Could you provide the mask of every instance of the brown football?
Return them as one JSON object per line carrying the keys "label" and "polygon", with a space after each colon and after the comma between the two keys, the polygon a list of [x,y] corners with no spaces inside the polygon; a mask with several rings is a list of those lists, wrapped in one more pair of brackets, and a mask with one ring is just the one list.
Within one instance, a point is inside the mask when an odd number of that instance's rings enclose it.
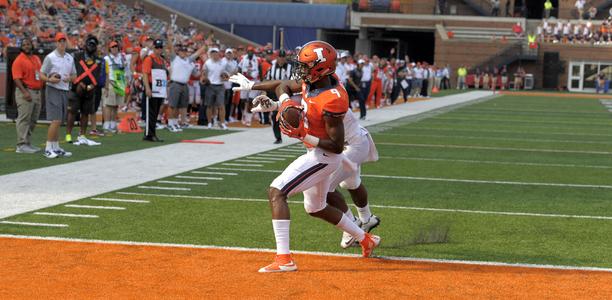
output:
{"label": "brown football", "polygon": [[290,106],[286,108],[283,112],[281,116],[281,118],[291,126],[294,128],[298,128],[301,120],[302,115],[302,111],[299,108]]}

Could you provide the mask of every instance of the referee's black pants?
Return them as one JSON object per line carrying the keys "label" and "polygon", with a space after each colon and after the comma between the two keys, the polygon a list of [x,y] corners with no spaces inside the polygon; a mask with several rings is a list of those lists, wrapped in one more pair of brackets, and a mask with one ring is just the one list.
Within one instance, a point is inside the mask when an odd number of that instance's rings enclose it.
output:
{"label": "referee's black pants", "polygon": [[148,115],[145,133],[145,137],[156,137],[156,127],[157,117],[159,113],[160,108],[165,98],[156,98],[150,97],[148,103]]}
{"label": "referee's black pants", "polygon": [[281,141],[282,139],[279,123],[277,120],[277,115],[278,111],[272,111],[271,114],[270,119],[271,117],[272,126],[274,135],[277,141]]}

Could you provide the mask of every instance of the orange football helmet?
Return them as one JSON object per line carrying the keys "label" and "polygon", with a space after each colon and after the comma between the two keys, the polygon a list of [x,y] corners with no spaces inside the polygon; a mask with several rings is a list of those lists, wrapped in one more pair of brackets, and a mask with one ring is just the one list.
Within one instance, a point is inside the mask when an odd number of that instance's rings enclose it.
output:
{"label": "orange football helmet", "polygon": [[298,53],[295,63],[294,70],[294,76],[308,83],[312,83],[321,79],[323,77],[335,73],[337,54],[335,48],[328,43],[321,41],[311,41],[303,46]]}

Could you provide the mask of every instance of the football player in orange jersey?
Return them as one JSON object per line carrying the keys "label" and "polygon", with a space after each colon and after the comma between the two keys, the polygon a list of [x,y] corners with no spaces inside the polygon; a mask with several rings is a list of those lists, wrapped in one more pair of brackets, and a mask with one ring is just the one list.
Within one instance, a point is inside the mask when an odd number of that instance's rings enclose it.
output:
{"label": "football player in orange jersey", "polygon": [[280,110],[279,117],[287,106],[295,106],[289,95],[301,91],[303,115],[296,129],[281,119],[281,129],[284,134],[302,140],[308,149],[307,153],[296,159],[271,184],[268,195],[272,212],[272,220],[277,246],[277,254],[273,263],[260,269],[259,272],[272,272],[295,271],[297,267],[292,258],[289,248],[290,213],[286,198],[303,191],[305,210],[312,216],[323,219],[355,237],[362,247],[362,255],[369,258],[374,248],[380,244],[380,237],[365,232],[337,208],[327,205],[326,196],[329,191],[333,173],[339,168],[355,168],[354,164],[349,161],[342,153],[344,146],[344,131],[343,118],[348,109],[348,94],[334,74],[337,54],[335,48],[323,41],[313,41],[304,45],[298,53],[294,70],[296,80],[271,81],[255,83],[240,74],[230,77],[230,81],[241,85],[234,90],[252,90],[273,91],[277,93],[279,101],[254,101],[254,105],[262,111]]}

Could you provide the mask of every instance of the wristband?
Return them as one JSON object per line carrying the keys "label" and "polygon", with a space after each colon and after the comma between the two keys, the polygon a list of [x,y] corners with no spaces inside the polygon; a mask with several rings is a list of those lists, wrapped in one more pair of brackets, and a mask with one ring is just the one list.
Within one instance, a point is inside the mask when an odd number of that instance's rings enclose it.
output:
{"label": "wristband", "polygon": [[283,103],[285,101],[290,99],[289,95],[287,93],[283,93],[279,98],[279,103]]}
{"label": "wristband", "polygon": [[313,146],[314,147],[318,146],[320,140],[319,138],[309,134],[306,134],[304,138],[303,137],[303,142],[307,143]]}

